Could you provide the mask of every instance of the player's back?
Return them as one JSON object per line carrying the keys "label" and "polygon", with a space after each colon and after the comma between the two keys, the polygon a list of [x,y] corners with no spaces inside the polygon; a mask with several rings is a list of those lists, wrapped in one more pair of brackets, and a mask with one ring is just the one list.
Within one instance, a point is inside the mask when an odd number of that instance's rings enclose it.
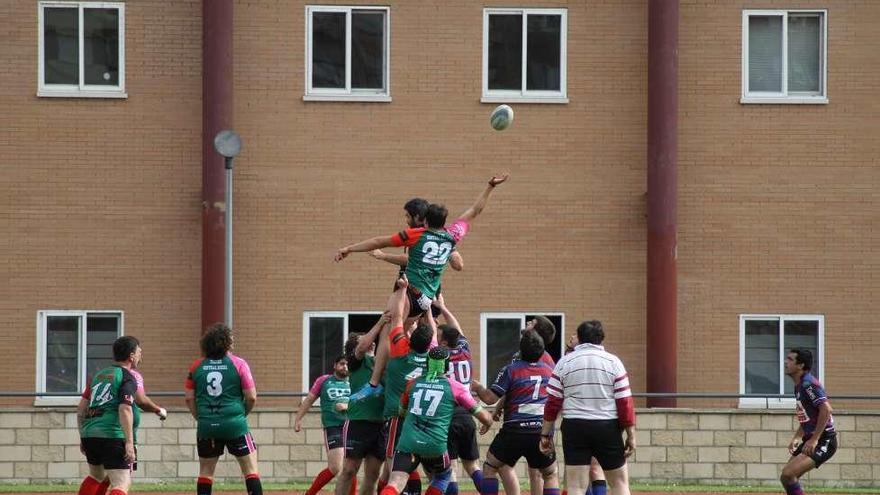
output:
{"label": "player's back", "polygon": [[421,291],[426,297],[433,298],[439,288],[442,275],[446,268],[448,259],[452,252],[456,243],[452,235],[444,230],[412,229],[420,232],[417,240],[408,251],[408,261],[406,269],[406,273],[409,283],[415,288]]}
{"label": "player's back", "polygon": [[128,369],[114,365],[102,369],[95,373],[85,394],[89,402],[87,413],[80,427],[81,437],[86,438],[125,438],[120,422],[118,411],[120,403],[132,404],[137,385],[135,379]]}
{"label": "player's back", "polygon": [[449,377],[440,376],[433,379],[422,377],[410,381],[406,387],[406,397],[398,396],[407,410],[397,450],[427,457],[439,457],[446,451],[449,427],[457,403]]}
{"label": "player's back", "polygon": [[[347,414],[348,420],[361,420],[366,421],[381,422],[383,418],[383,411],[385,403],[385,394],[379,394],[377,395],[372,395],[360,401],[356,401],[350,402]],[[350,370],[349,384],[351,390],[359,390],[364,386],[368,384],[373,372],[375,361],[375,357],[366,354],[360,361],[350,357],[349,364]]]}
{"label": "player's back", "polygon": [[237,438],[248,431],[245,413],[242,373],[242,365],[247,366],[242,359],[228,353],[220,359],[202,358],[191,366],[189,378],[194,389],[196,404],[198,411],[198,438]]}
{"label": "player's back", "polygon": [[525,429],[536,429],[542,426],[544,408],[547,398],[546,388],[554,369],[542,361],[531,363],[522,360],[518,360],[508,365],[507,373],[509,381],[505,395],[504,428]]}
{"label": "player's back", "polygon": [[427,353],[418,353],[410,350],[408,353],[402,356],[390,359],[387,364],[384,377],[385,381],[385,404],[383,412],[384,417],[389,418],[397,415],[399,411],[399,401],[408,381],[421,377],[424,373],[427,367]]}

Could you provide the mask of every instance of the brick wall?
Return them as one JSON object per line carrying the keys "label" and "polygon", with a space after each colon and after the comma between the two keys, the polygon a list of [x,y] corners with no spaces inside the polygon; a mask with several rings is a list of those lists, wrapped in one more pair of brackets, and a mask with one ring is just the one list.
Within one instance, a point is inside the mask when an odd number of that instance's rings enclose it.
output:
{"label": "brick wall", "polygon": [[[741,485],[776,485],[782,465],[787,461],[787,446],[796,427],[791,412],[765,412],[689,410],[639,410],[638,415],[637,452],[629,467],[632,480],[638,483],[699,483]],[[12,410],[0,411],[0,482],[77,481],[87,473],[84,458],[79,449],[75,414],[68,409]],[[250,419],[253,434],[258,445],[261,476],[268,481],[309,480],[325,467],[326,461],[319,415],[314,410],[303,419],[303,431],[296,433],[292,428],[294,413],[288,410],[275,409],[255,412]],[[880,487],[880,413],[835,412],[835,422],[839,432],[840,449],[830,462],[805,477],[807,486]],[[194,423],[187,411],[176,409],[163,424],[153,415],[145,413],[139,433],[139,467],[136,477],[142,480],[192,481],[198,472]],[[235,461],[225,456],[218,465],[217,476],[233,481],[239,479],[239,468]],[[479,441],[484,455],[498,425]],[[518,467],[524,475],[522,461]]]}

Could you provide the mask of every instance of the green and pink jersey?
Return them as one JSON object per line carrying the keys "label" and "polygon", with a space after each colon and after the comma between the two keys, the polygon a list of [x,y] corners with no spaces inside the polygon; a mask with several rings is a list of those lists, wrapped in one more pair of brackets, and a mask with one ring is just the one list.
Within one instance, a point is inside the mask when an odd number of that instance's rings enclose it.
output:
{"label": "green and pink jersey", "polygon": [[[359,401],[350,402],[347,414],[349,420],[380,422],[383,420],[384,394],[378,394],[367,397],[363,400]],[[351,390],[359,390],[364,386],[368,384],[374,368],[375,360],[373,356],[366,355],[360,360],[349,358],[350,380],[349,378]]]}
{"label": "green and pink jersey", "polygon": [[471,226],[465,219],[458,219],[452,225],[439,230],[432,230],[424,227],[407,229],[392,236],[392,245],[398,247],[404,246],[408,248],[408,261],[405,272],[410,286],[418,290],[428,298],[434,298],[440,286],[442,274],[447,265],[448,259],[457,244],[468,232]]}
{"label": "green and pink jersey", "polygon": [[348,378],[339,379],[333,374],[325,374],[316,379],[309,392],[320,399],[322,427],[327,428],[343,425],[346,420],[346,416],[335,409],[336,404],[342,401],[347,401],[348,396],[351,394],[351,390]]}
{"label": "green and pink jersey", "polygon": [[197,438],[235,439],[249,432],[244,401],[244,391],[256,388],[249,366],[245,360],[228,352],[222,359],[199,358],[190,368],[185,384],[185,388],[194,392],[198,415]]}
{"label": "green and pink jersey", "polygon": [[449,428],[456,406],[460,406],[475,414],[480,408],[465,386],[453,379],[441,375],[433,379],[423,376],[407,383],[404,393],[400,397],[400,411],[406,414],[397,447],[398,451],[431,458],[441,456],[446,453]]}
{"label": "green and pink jersey", "polygon": [[134,407],[134,398],[137,388],[136,379],[128,369],[116,365],[99,370],[93,377],[89,385],[82,394],[82,398],[88,401],[88,408],[80,426],[80,437],[85,438],[107,438],[124,439],[125,435],[121,425],[118,411],[121,404],[125,404]]}
{"label": "green and pink jersey", "polygon": [[384,374],[385,384],[385,399],[383,411],[384,418],[391,418],[399,415],[399,400],[408,382],[421,376],[427,370],[427,353],[418,353],[411,350],[408,337],[402,327],[396,327],[389,332],[390,347],[389,360]]}

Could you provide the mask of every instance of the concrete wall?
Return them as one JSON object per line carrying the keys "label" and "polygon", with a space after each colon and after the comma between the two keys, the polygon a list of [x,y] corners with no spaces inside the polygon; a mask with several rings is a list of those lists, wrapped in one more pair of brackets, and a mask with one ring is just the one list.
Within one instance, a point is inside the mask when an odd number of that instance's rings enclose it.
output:
{"label": "concrete wall", "polygon": [[[739,485],[776,484],[782,466],[787,460],[786,447],[795,429],[793,415],[789,412],[711,410],[640,410],[638,414],[638,449],[629,471],[634,482],[669,483],[695,482]],[[22,409],[0,411],[0,482],[78,481],[86,472],[84,457],[80,452],[75,413],[68,409]],[[260,469],[264,481],[308,480],[326,466],[319,415],[313,412],[304,419],[302,433],[292,431],[293,411],[276,409],[256,411],[251,418],[253,433],[259,447]],[[832,460],[805,478],[808,486],[880,487],[880,412],[834,413],[839,432],[840,449]],[[193,481],[198,472],[194,423],[185,410],[173,410],[164,425],[152,414],[144,414],[140,431],[139,464],[136,476],[141,480]],[[238,479],[238,468],[233,459],[225,458],[218,467],[217,476]],[[488,444],[494,435],[494,431],[481,438],[481,452],[485,453]],[[463,483],[465,489],[471,488],[468,482]]]}

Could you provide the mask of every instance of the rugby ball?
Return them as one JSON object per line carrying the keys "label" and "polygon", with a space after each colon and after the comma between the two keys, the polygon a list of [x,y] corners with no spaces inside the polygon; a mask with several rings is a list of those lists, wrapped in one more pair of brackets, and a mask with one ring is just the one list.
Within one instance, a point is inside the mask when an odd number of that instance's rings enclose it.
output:
{"label": "rugby ball", "polygon": [[504,130],[510,126],[514,117],[514,113],[512,108],[505,104],[503,104],[496,107],[492,112],[490,116],[490,124],[492,128],[498,131]]}

